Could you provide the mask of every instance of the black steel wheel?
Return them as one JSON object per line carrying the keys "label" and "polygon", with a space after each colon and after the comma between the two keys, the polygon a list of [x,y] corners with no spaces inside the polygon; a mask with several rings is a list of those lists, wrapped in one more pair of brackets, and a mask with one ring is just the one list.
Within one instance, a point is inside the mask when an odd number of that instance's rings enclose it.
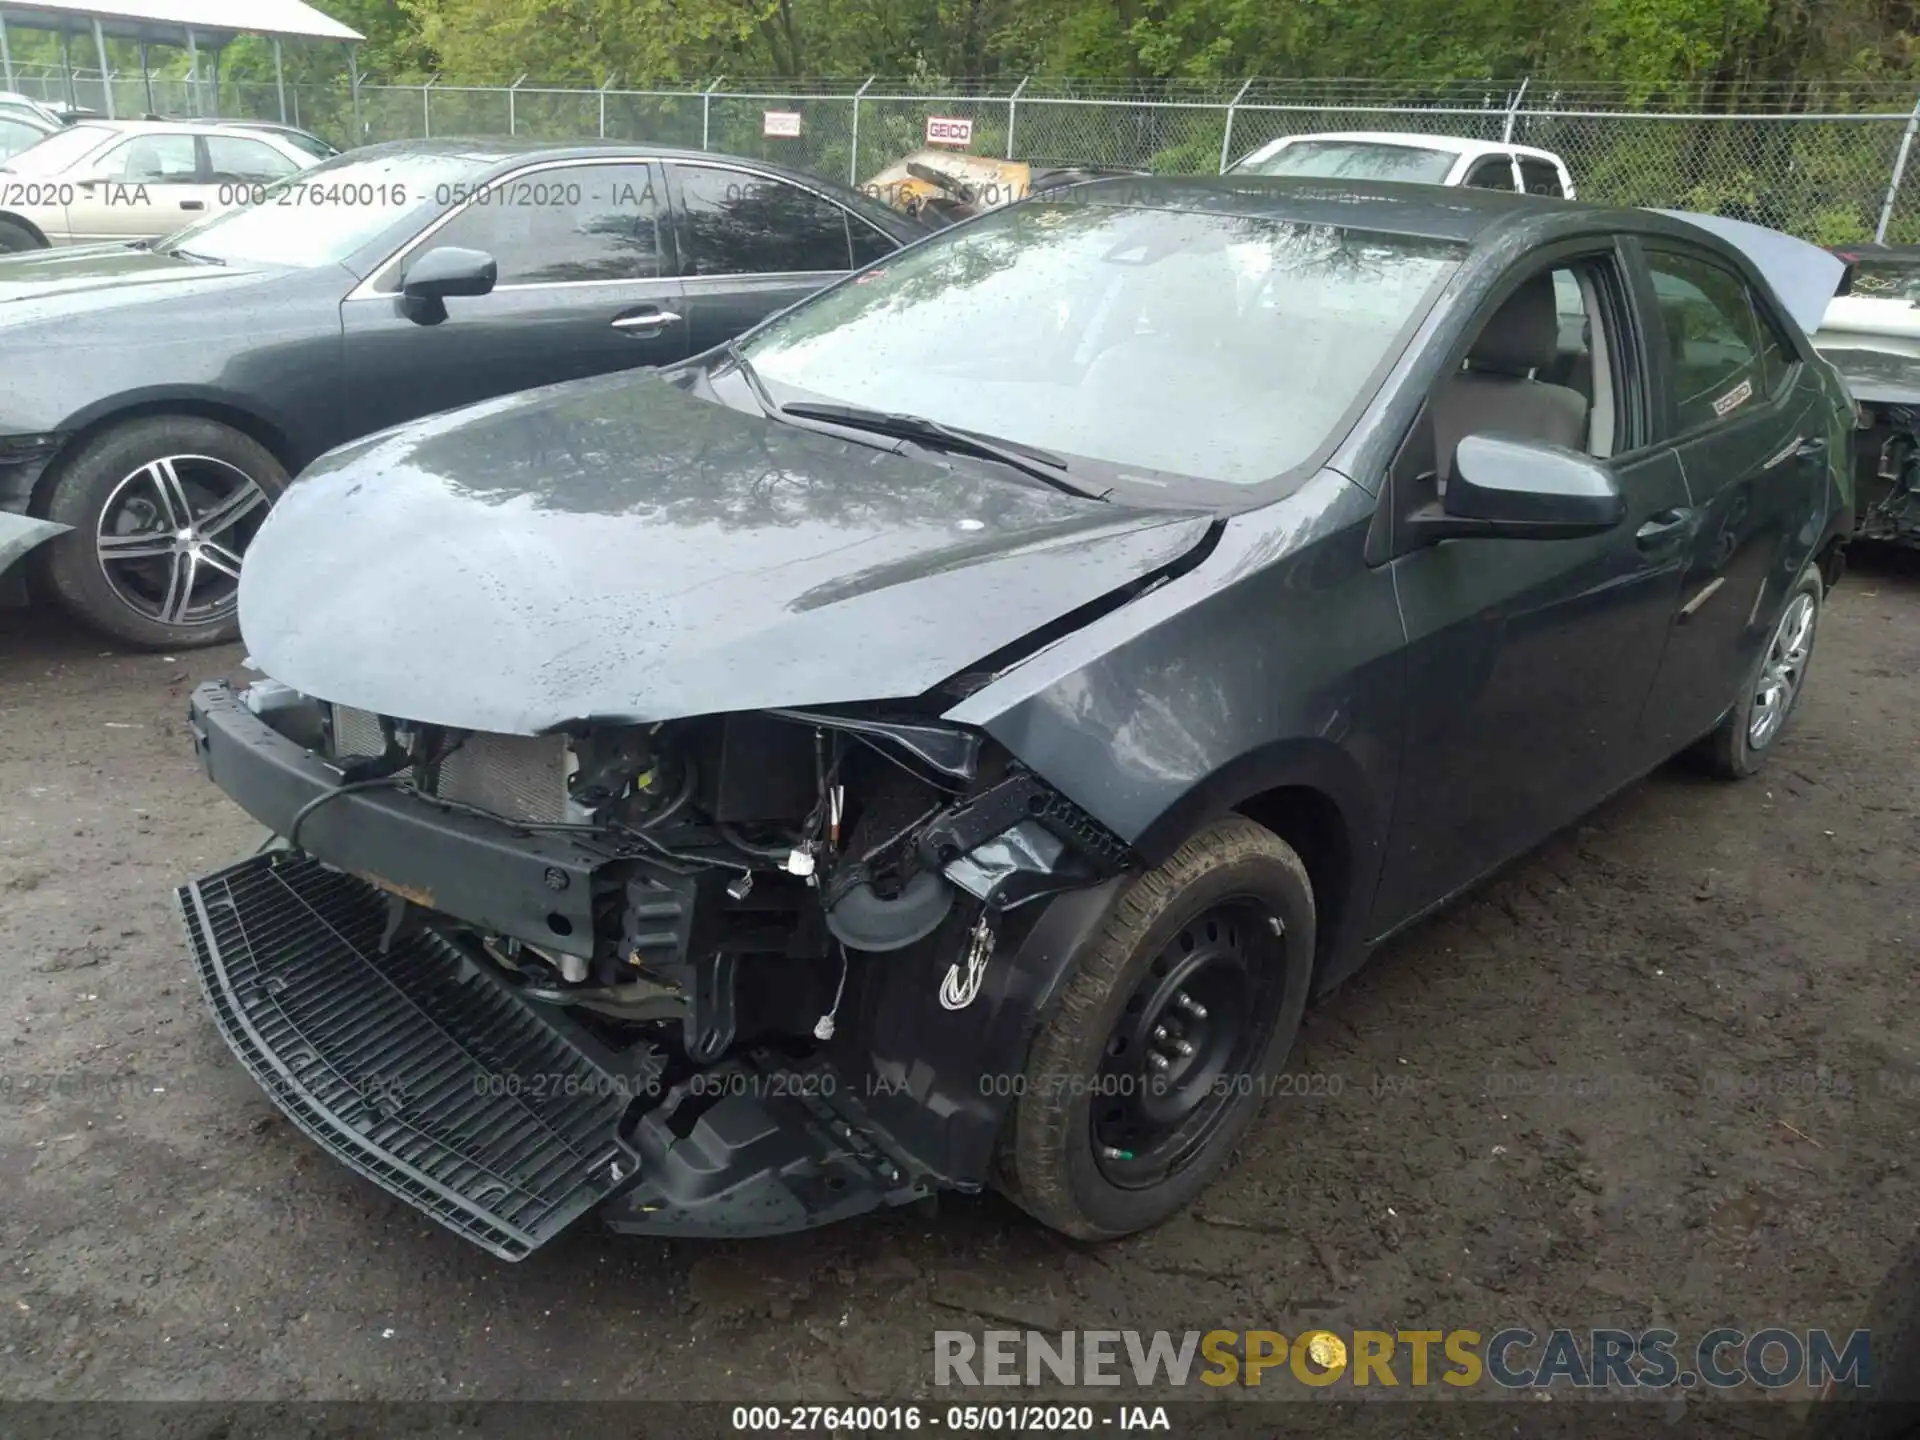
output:
{"label": "black steel wheel", "polygon": [[1259,900],[1238,896],[1208,908],[1183,927],[1149,964],[1110,1031],[1101,1068],[1096,1075],[1091,1119],[1096,1162],[1112,1184],[1132,1190],[1151,1186],[1189,1162],[1231,1112],[1234,1095],[1272,1031],[1284,993],[1282,921]]}
{"label": "black steel wheel", "polygon": [[1113,1238],[1153,1225],[1188,1203],[1205,1187],[1256,1115],[1297,1034],[1312,977],[1316,917],[1313,891],[1301,859],[1277,834],[1235,815],[1211,823],[1119,895],[1097,935],[1077,958],[1059,1006],[1036,1034],[995,1159],[999,1188],[1042,1222],[1076,1238]]}
{"label": "black steel wheel", "polygon": [[163,416],[138,419],[96,435],[62,462],[47,516],[75,528],[48,545],[47,574],[54,594],[74,615],[115,639],[146,648],[187,648],[236,638],[239,579],[244,552],[287,482],[286,471],[262,445],[230,427],[199,417]]}

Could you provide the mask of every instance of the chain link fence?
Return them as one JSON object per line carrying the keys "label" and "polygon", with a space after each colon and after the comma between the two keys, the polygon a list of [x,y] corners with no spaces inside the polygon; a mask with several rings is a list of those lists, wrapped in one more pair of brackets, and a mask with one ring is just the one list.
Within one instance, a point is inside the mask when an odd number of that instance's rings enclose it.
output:
{"label": "chain link fence", "polygon": [[[856,186],[925,142],[930,117],[970,120],[972,152],[1025,160],[1139,167],[1161,173],[1213,173],[1275,137],[1327,131],[1412,132],[1527,144],[1555,151],[1566,160],[1582,198],[1604,203],[1663,206],[1736,216],[1832,245],[1868,239],[1920,244],[1920,102],[1889,87],[1755,87],[1714,96],[1669,94],[1637,103],[1616,87],[1460,82],[1422,92],[1384,82],[1325,80],[1145,83],[1030,79],[1013,85],[872,78],[855,82],[724,81],[683,89],[353,83],[345,76],[324,84],[151,80],[94,74],[74,80],[80,103],[100,106],[111,84],[116,113],[214,114],[295,122],[341,145],[407,138],[512,135],[555,141],[601,136],[771,159]],[[53,100],[65,97],[66,77],[54,72],[17,77],[21,89]]]}

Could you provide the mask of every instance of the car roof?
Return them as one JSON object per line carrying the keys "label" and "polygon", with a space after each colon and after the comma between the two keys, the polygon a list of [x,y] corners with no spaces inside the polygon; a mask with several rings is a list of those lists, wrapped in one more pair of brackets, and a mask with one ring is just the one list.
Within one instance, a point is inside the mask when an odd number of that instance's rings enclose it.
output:
{"label": "car roof", "polygon": [[925,233],[924,228],[860,190],[777,161],[628,140],[604,139],[564,142],[483,137],[450,137],[442,139],[405,139],[358,147],[331,158],[326,165],[408,155],[442,155],[466,160],[484,168],[488,178],[535,161],[631,157],[725,165],[746,165],[832,197],[888,229],[897,238],[916,238]]}
{"label": "car roof", "polygon": [[1312,133],[1283,137],[1282,145],[1310,141],[1334,141],[1403,146],[1447,151],[1471,157],[1492,153],[1505,154],[1510,153],[1556,162],[1560,159],[1554,152],[1522,144],[1436,134],[1388,131],[1337,131]]}
{"label": "car roof", "polygon": [[1352,229],[1472,245],[1500,232],[1531,226],[1560,233],[1628,230],[1673,235],[1714,246],[1721,243],[1695,226],[1645,210],[1609,208],[1578,201],[1516,192],[1426,184],[1232,174],[1194,177],[1155,176],[1092,180],[1060,192],[1067,203],[1090,203],[1167,210],[1189,210]]}
{"label": "car roof", "polygon": [[118,134],[145,134],[227,132],[244,136],[257,135],[264,127],[241,121],[216,121],[113,119],[89,116],[77,120],[67,128],[72,130],[91,129]]}

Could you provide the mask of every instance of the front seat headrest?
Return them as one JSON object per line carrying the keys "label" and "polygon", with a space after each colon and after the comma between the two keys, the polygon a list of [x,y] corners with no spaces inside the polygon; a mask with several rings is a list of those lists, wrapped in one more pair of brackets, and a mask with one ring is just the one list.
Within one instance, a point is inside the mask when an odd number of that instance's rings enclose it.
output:
{"label": "front seat headrest", "polygon": [[1473,370],[1519,376],[1552,365],[1558,356],[1558,303],[1551,273],[1544,272],[1527,280],[1501,304],[1472,345],[1468,358]]}

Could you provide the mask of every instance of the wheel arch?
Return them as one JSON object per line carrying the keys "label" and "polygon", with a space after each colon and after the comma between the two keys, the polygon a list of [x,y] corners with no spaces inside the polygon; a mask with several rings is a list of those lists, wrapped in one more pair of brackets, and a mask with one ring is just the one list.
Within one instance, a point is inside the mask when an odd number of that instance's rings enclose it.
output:
{"label": "wheel arch", "polygon": [[118,394],[79,411],[61,427],[67,438],[42,470],[32,492],[28,513],[44,517],[55,489],[74,455],[97,436],[120,425],[140,419],[173,416],[200,418],[223,424],[255,441],[273,455],[290,477],[298,473],[306,460],[288,430],[253,407],[226,396],[194,391],[153,390]]}
{"label": "wheel arch", "polygon": [[51,248],[51,243],[44,231],[23,215],[8,211],[0,210],[0,224],[9,224],[24,230],[36,239],[42,248]]}
{"label": "wheel arch", "polygon": [[1359,960],[1369,900],[1377,878],[1383,845],[1384,809],[1358,759],[1331,740],[1315,737],[1278,743],[1235,759],[1196,785],[1148,826],[1133,843],[1148,865],[1161,863],[1192,831],[1219,815],[1237,813],[1276,833],[1299,854],[1311,881],[1319,920],[1315,962],[1317,988],[1341,979]]}

